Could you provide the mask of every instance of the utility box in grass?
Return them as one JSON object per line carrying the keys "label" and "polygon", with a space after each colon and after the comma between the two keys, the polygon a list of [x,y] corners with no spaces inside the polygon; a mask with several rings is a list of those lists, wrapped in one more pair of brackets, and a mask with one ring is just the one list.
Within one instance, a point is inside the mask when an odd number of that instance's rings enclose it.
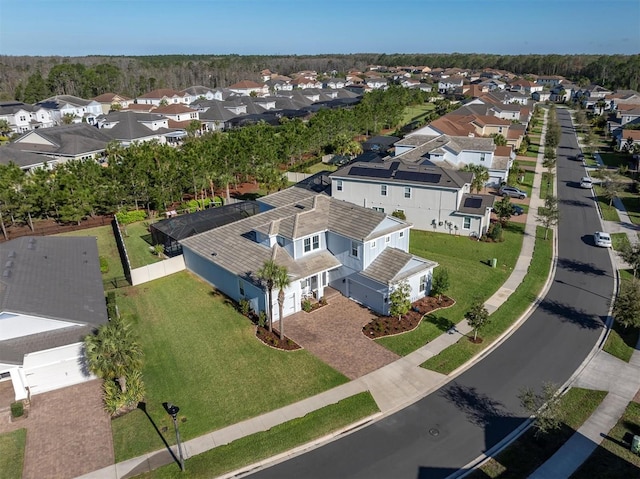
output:
{"label": "utility box in grass", "polygon": [[496,268],[497,266],[497,258],[492,258],[491,261],[491,266],[492,268]]}
{"label": "utility box in grass", "polygon": [[636,454],[640,454],[640,436],[638,435],[634,435],[632,439],[631,446],[631,452],[635,453]]}

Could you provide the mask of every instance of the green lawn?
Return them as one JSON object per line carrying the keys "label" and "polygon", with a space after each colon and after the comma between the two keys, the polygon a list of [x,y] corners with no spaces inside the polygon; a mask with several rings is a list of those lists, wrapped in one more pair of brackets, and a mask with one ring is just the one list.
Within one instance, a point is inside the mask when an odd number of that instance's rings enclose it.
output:
{"label": "green lawn", "polygon": [[554,189],[554,175],[547,172],[543,172],[542,175],[540,187],[540,199],[546,199],[549,194],[553,195]]}
{"label": "green lawn", "polygon": [[[186,440],[301,400],[346,382],[346,378],[305,351],[287,352],[269,348],[256,338],[254,326],[244,317],[240,315],[225,297],[213,293],[210,286],[184,271],[140,286],[117,290],[120,313],[132,319],[145,355],[143,372],[147,393],[146,398],[147,410],[158,428],[172,428],[169,417],[161,406],[164,401],[173,402],[181,407],[181,433]],[[136,410],[112,422],[116,462],[164,447],[149,420],[141,410]]]}
{"label": "green lawn", "polygon": [[423,103],[425,104],[409,106],[404,109],[403,116],[401,123],[402,125],[406,125],[414,121],[419,121],[422,119],[436,107],[433,103]]}
{"label": "green lawn", "polygon": [[93,236],[97,238],[98,255],[106,259],[108,266],[108,271],[102,274],[104,282],[109,281],[116,278],[120,278],[124,276],[124,272],[122,263],[119,254],[112,227],[110,226],[102,226],[59,234],[59,236]]}
{"label": "green lawn", "polygon": [[598,202],[602,215],[602,219],[606,221],[614,221],[619,222],[620,220],[617,210],[613,205],[609,205],[609,201],[604,196],[604,188],[598,185],[593,185],[594,192],[597,197]]}
{"label": "green lawn", "polygon": [[604,345],[603,350],[612,355],[628,363],[634,351],[640,335],[640,329],[631,327],[626,328],[622,326],[616,321],[614,321],[613,326]]}
{"label": "green lawn", "polygon": [[570,479],[589,479],[593,478],[604,479],[637,478],[640,467],[640,456],[633,454],[630,450],[630,441],[633,436],[640,434],[640,403],[630,402],[626,409],[624,414],[613,429],[609,431],[600,445],[577,471],[572,475]]}
{"label": "green lawn", "polygon": [[[560,428],[540,438],[535,437],[535,431],[532,427],[505,449],[478,469],[466,477],[470,479],[485,479],[489,478],[502,479],[515,479],[526,478],[554,454],[591,415],[606,396],[606,392],[589,390],[578,388],[572,388],[560,400],[560,411],[562,423]],[[602,476],[592,475],[593,478]]]}
{"label": "green lawn", "polygon": [[[523,234],[523,225],[511,223],[504,232],[505,241],[501,243],[490,243],[480,242],[464,237],[424,231],[413,230],[410,239],[410,252],[438,263],[440,268],[445,268],[449,271],[450,289],[445,293],[457,302],[450,308],[438,311],[426,317],[416,330],[400,335],[378,339],[379,343],[400,355],[406,355],[424,345],[461,320],[475,296],[487,299],[501,286],[511,273],[521,250]],[[494,269],[487,264],[491,258],[498,258],[498,267]]]}
{"label": "green lawn", "polygon": [[630,242],[626,233],[612,233],[610,234],[612,241],[612,246],[615,251],[622,251],[625,247],[630,246]]}
{"label": "green lawn", "polygon": [[628,165],[631,156],[627,153],[609,152],[599,152],[599,155],[603,162],[606,166],[615,167],[619,167],[624,165]]}
{"label": "green lawn", "polygon": [[133,269],[137,268],[160,261],[162,260],[150,250],[152,246],[151,234],[148,230],[149,221],[143,221],[130,224],[122,228],[125,245],[129,259],[131,268]]}
{"label": "green lawn", "polygon": [[339,402],[314,411],[303,417],[273,427],[267,431],[247,436],[188,459],[185,463],[185,472],[181,472],[176,464],[165,466],[140,476],[141,479],[200,478],[204,479],[218,476],[254,463],[307,443],[340,429],[378,412],[378,408],[370,393],[366,392],[345,399]]}
{"label": "green lawn", "polygon": [[[478,344],[471,342],[468,337],[463,337],[455,344],[447,348],[437,355],[427,360],[421,366],[447,375],[487,347],[521,316],[536,299],[546,281],[551,264],[552,254],[552,232],[549,232],[548,240],[544,240],[544,228],[536,227],[536,241],[532,261],[527,274],[521,284],[502,306],[490,316],[490,322],[480,330],[479,335],[484,341]],[[458,320],[461,320],[469,304],[460,313]],[[479,287],[477,282],[475,288]]]}
{"label": "green lawn", "polygon": [[637,193],[633,193],[628,191],[620,192],[620,198],[628,214],[630,219],[633,224],[640,225],[640,195]]}
{"label": "green lawn", "polygon": [[339,168],[336,166],[320,162],[306,168],[305,173],[311,174],[315,174],[320,172],[323,171],[333,172],[337,170]]}
{"label": "green lawn", "polygon": [[0,477],[3,479],[21,479],[23,470],[24,452],[26,437],[26,429],[18,429],[18,430],[0,435]]}

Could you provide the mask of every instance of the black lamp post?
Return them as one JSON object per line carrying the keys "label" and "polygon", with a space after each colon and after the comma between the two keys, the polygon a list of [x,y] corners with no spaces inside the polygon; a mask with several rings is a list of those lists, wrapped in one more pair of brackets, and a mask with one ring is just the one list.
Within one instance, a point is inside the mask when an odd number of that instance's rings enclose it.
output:
{"label": "black lamp post", "polygon": [[179,463],[181,471],[185,470],[184,462],[179,431],[177,423],[177,415],[179,411],[179,407],[170,403],[166,402],[163,405],[168,414],[172,417],[175,431],[176,435],[177,444],[179,459]]}

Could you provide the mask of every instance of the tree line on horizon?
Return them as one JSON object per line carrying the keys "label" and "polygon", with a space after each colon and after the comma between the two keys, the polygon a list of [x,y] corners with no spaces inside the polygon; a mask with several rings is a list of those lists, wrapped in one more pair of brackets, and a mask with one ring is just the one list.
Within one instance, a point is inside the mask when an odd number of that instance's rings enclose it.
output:
{"label": "tree line on horizon", "polygon": [[107,92],[117,93],[133,98],[158,88],[168,88],[179,90],[196,85],[212,88],[227,87],[242,80],[261,81],[260,71],[267,69],[277,74],[290,75],[301,70],[309,70],[328,75],[335,71],[339,77],[351,70],[365,71],[368,65],[378,65],[386,67],[403,66],[428,66],[432,68],[461,68],[479,70],[488,68],[508,71],[523,77],[530,75],[560,75],[582,86],[594,83],[613,90],[620,89],[637,90],[640,84],[640,55],[507,55],[454,53],[450,54],[361,54],[297,55],[263,56],[251,55],[185,55],[64,57],[56,56],[0,56],[0,101],[14,100],[35,103],[51,96],[66,94],[89,99]]}

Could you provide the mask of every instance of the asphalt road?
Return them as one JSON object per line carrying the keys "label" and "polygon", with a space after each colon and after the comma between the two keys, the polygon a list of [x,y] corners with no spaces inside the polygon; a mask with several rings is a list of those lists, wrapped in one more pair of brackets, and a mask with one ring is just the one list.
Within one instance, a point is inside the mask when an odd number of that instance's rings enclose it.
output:
{"label": "asphalt road", "polygon": [[572,158],[579,152],[568,111],[557,110],[562,132],[557,165],[560,210],[558,266],[553,282],[544,300],[524,324],[506,341],[484,359],[441,389],[410,406],[367,427],[311,451],[257,472],[251,477],[262,478],[395,478],[444,478],[457,471],[500,441],[526,420],[527,414],[521,409],[518,395],[524,387],[540,388],[543,382],[565,383],[577,369],[595,345],[605,324],[614,285],[613,271],[608,251],[594,246],[592,234],[602,227],[590,190],[579,188],[579,180],[584,174],[584,167]]}

